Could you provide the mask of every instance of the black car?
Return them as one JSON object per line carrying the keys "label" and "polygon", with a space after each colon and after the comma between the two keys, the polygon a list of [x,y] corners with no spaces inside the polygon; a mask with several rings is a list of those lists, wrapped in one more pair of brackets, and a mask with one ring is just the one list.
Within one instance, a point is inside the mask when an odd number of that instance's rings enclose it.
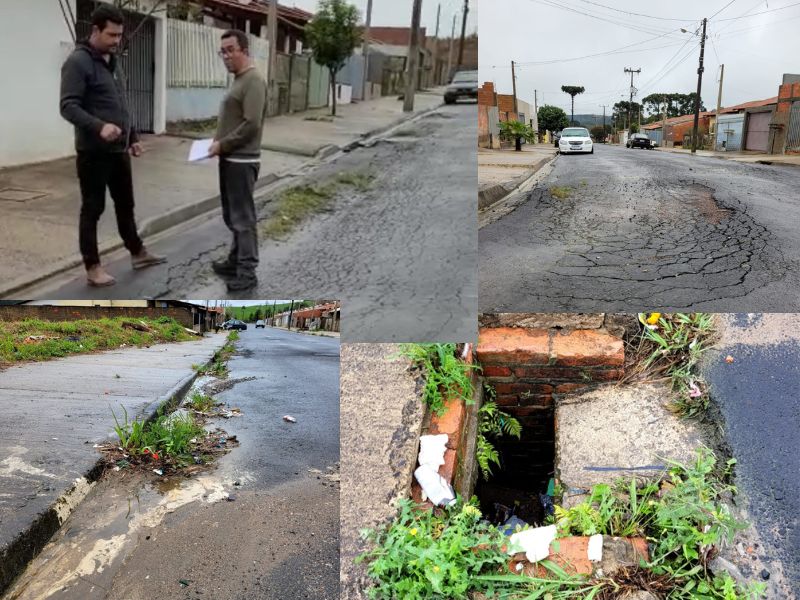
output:
{"label": "black car", "polygon": [[445,92],[444,97],[445,103],[449,104],[453,104],[460,98],[477,99],[478,93],[478,71],[458,71],[454,76],[452,81],[448,86]]}
{"label": "black car", "polygon": [[235,319],[233,319],[228,321],[223,324],[223,329],[228,330],[239,330],[243,331],[247,329],[247,325],[242,321]]}
{"label": "black car", "polygon": [[654,145],[650,139],[646,134],[634,133],[626,143],[626,147],[631,148],[635,148],[654,149]]}

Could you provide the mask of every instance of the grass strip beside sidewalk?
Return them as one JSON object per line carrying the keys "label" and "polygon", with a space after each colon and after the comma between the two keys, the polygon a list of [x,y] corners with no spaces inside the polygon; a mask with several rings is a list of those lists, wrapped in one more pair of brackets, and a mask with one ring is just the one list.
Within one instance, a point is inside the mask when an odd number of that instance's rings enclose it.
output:
{"label": "grass strip beside sidewalk", "polygon": [[82,354],[128,346],[149,346],[153,344],[186,341],[197,338],[185,330],[183,326],[171,317],[162,316],[155,319],[115,317],[92,320],[58,321],[44,321],[36,319],[27,319],[19,321],[0,321],[0,365],[25,361],[40,361],[77,354]]}

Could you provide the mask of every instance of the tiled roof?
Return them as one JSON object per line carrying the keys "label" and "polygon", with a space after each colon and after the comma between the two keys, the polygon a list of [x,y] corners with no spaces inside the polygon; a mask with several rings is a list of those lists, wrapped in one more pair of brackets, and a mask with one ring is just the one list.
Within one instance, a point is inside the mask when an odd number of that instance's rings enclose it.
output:
{"label": "tiled roof", "polygon": [[[226,6],[238,9],[244,11],[252,12],[263,15],[267,15],[269,11],[269,0],[251,0],[247,2],[239,0],[203,0],[203,3],[221,6]],[[313,14],[298,8],[285,6],[278,4],[278,14],[283,17],[303,21],[309,21],[313,18]]]}

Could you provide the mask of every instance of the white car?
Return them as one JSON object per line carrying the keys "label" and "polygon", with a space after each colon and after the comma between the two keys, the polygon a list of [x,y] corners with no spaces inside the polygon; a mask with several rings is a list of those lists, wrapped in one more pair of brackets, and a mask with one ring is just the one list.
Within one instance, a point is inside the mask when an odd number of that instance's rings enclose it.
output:
{"label": "white car", "polygon": [[558,145],[559,153],[563,154],[572,153],[588,153],[593,154],[593,143],[588,130],[583,127],[569,127],[562,130]]}

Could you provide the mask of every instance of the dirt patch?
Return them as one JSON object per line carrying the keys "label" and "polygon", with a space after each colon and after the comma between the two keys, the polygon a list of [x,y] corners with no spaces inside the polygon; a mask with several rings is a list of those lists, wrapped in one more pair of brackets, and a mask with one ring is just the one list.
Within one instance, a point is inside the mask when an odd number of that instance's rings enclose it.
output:
{"label": "dirt patch", "polygon": [[689,186],[689,195],[688,199],[691,205],[711,224],[718,224],[730,217],[732,211],[719,205],[714,195],[714,190],[710,187],[695,183]]}

